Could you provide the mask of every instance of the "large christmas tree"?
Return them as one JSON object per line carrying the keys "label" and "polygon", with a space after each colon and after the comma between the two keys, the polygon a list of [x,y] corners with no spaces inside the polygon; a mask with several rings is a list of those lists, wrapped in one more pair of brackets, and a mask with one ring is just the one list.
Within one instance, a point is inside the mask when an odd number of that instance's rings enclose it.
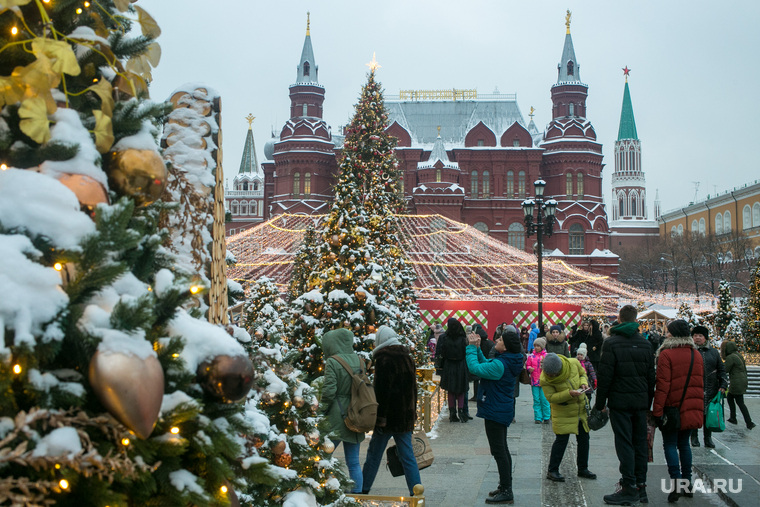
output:
{"label": "large christmas tree", "polygon": [[[206,275],[180,251],[165,247],[182,221],[176,214],[193,206],[160,202],[177,194],[165,191],[169,174],[157,147],[161,124],[173,105],[149,101],[150,68],[157,63],[159,28],[149,14],[128,0],[89,2],[33,0],[1,0],[0,5],[0,169],[0,412],[0,503],[19,505],[227,505],[235,502],[235,490],[252,506],[299,497],[307,504],[315,496],[325,503],[340,501],[343,479],[317,431],[312,407],[314,398],[295,372],[270,364],[256,373],[241,342],[251,341],[245,332],[212,325],[203,318]],[[197,249],[208,249],[205,221],[198,230]],[[283,403],[277,417],[269,416],[261,398],[266,394],[266,404]],[[158,224],[172,223],[172,232]]]}
{"label": "large christmas tree", "polygon": [[737,311],[732,299],[730,285],[725,281],[721,281],[720,284],[718,298],[718,307],[713,319],[715,330],[715,334],[714,338],[718,338],[723,339],[736,317]]}
{"label": "large christmas tree", "polygon": [[318,263],[311,272],[305,293],[293,301],[290,326],[288,333],[293,345],[295,361],[312,378],[319,376],[323,361],[320,344],[323,332],[342,327],[350,329],[355,334],[355,349],[366,358],[373,347],[375,329],[384,324],[394,328],[410,347],[425,352],[421,333],[417,325],[417,309],[412,288],[414,276],[399,246],[397,213],[403,211],[402,182],[394,152],[396,139],[386,133],[388,117],[380,84],[375,79],[376,65],[373,60],[351,123],[347,128],[340,163],[341,172],[336,188],[335,201],[321,231],[321,242],[317,247]]}

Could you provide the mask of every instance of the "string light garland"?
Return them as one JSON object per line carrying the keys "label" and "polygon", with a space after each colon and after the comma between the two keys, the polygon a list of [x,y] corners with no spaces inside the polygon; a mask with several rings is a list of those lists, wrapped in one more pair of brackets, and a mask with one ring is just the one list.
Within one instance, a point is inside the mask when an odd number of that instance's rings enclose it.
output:
{"label": "string light garland", "polygon": [[[417,298],[442,299],[456,297],[471,300],[505,300],[511,302],[535,302],[537,292],[536,257],[488,236],[473,228],[439,215],[394,215],[399,222],[400,248],[404,250],[417,276],[414,288]],[[322,227],[326,215],[302,215],[284,214],[228,238],[228,248],[239,261],[229,269],[229,277],[244,284],[263,276],[271,278],[278,287],[285,289],[289,283],[296,251],[308,226]],[[548,302],[569,302],[583,305],[586,312],[615,314],[619,304],[645,301],[677,308],[681,301],[686,301],[697,311],[709,310],[713,301],[688,294],[646,293],[608,277],[589,272],[569,264],[565,260],[548,257],[544,263],[544,300]],[[572,287],[572,295],[566,291]]]}

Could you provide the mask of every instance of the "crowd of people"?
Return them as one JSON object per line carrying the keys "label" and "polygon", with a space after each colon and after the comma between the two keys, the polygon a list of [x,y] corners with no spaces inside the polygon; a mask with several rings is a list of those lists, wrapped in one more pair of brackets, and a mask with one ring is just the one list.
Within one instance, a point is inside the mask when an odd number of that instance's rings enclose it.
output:
{"label": "crowd of people", "polygon": [[[568,328],[561,324],[518,328],[505,322],[497,326],[490,339],[482,325],[464,326],[456,318],[431,326],[428,347],[440,379],[440,387],[447,392],[450,423],[471,421],[467,400],[477,402],[476,416],[483,419],[486,437],[499,474],[499,483],[485,501],[490,504],[513,504],[512,460],[507,441],[508,427],[515,422],[515,400],[519,392],[521,374],[527,377],[533,401],[534,424],[550,424],[555,436],[546,473],[547,481],[566,482],[559,469],[571,435],[577,436],[577,476],[591,481],[598,477],[589,468],[590,443],[589,414],[599,413],[610,420],[621,478],[615,491],[603,497],[606,505],[631,505],[648,502],[646,486],[651,449],[647,431],[652,421],[661,429],[664,457],[674,486],[668,497],[669,503],[692,495],[692,447],[715,447],[705,420],[708,405],[719,393],[727,395],[730,414],[727,423],[737,424],[737,406],[748,429],[756,427],[743,400],[747,387],[746,365],[734,342],[724,341],[719,350],[710,345],[708,328],[690,325],[682,319],[660,326],[641,329],[634,305],[621,307],[616,321],[606,325],[592,319]],[[364,365],[352,349],[353,337],[349,330],[337,330],[324,334],[325,378],[320,407],[326,413],[335,445],[342,443],[347,467],[357,494],[370,492],[384,451],[393,436],[410,493],[421,480],[411,443],[416,420],[417,389],[414,363],[409,350],[401,344],[393,330],[383,325],[378,329],[373,353],[374,383],[378,404],[377,419],[363,468],[359,462],[359,445],[366,435],[349,430],[344,423],[350,390],[351,377],[332,356],[340,356],[359,372]],[[469,398],[469,382],[473,382],[473,397]]]}

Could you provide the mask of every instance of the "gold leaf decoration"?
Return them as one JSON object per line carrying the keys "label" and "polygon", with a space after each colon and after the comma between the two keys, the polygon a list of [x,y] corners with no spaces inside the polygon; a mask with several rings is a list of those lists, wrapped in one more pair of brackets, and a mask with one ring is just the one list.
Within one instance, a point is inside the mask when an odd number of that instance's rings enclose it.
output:
{"label": "gold leaf decoration", "polygon": [[64,41],[58,41],[45,38],[35,38],[32,42],[32,52],[39,58],[40,55],[44,55],[51,59],[52,63],[52,69],[57,73],[65,73],[75,77],[80,74],[81,70],[76,57],[70,44]]}
{"label": "gold leaf decoration", "polygon": [[101,79],[98,83],[88,88],[98,95],[101,100],[101,109],[104,114],[110,117],[112,116],[113,112],[114,101],[112,95],[113,87],[106,79]]}
{"label": "gold leaf decoration", "polygon": [[0,76],[0,107],[1,107],[7,104],[13,104],[19,101],[23,98],[25,88],[20,80],[14,77],[6,77]]}
{"label": "gold leaf decoration", "polygon": [[151,72],[151,68],[145,55],[138,55],[140,56],[135,56],[129,59],[126,65],[126,70],[134,73],[141,76],[144,79],[149,82],[152,78]]}
{"label": "gold leaf decoration", "polygon": [[41,98],[30,98],[23,101],[18,111],[19,115],[22,119],[20,123],[20,130],[36,142],[42,144],[46,142],[50,139],[51,135],[49,127],[49,122],[47,114],[47,107],[45,101]]}
{"label": "gold leaf decoration", "polygon": [[138,14],[138,20],[141,26],[142,34],[147,37],[154,39],[160,36],[161,32],[160,28],[152,16],[139,6],[134,7]]}
{"label": "gold leaf decoration", "polygon": [[159,63],[161,56],[161,46],[156,42],[154,42],[149,45],[147,49],[146,56],[148,60],[152,67],[157,67]]}
{"label": "gold leaf decoration", "polygon": [[96,125],[94,130],[96,149],[101,153],[105,153],[109,151],[115,140],[113,133],[112,121],[110,116],[99,110],[93,110],[93,114],[96,119]]}
{"label": "gold leaf decoration", "polygon": [[121,12],[126,12],[131,2],[130,0],[113,0],[114,6]]}

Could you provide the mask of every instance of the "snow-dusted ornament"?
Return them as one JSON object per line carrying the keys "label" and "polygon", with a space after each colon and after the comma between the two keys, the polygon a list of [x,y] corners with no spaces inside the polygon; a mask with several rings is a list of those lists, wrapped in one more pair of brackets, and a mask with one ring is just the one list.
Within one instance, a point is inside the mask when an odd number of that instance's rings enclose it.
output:
{"label": "snow-dusted ornament", "polygon": [[98,398],[111,415],[142,439],[149,438],[158,419],[164,392],[164,373],[156,356],[152,355],[142,358],[130,353],[98,350],[92,357],[89,367],[89,381]]}
{"label": "snow-dusted ornament", "polygon": [[167,179],[167,168],[162,158],[156,151],[150,150],[126,149],[126,150],[110,152],[107,158],[109,179],[109,185],[120,194],[132,197],[138,206],[146,206],[158,200],[166,187]]}
{"label": "snow-dusted ornament", "polygon": [[86,213],[92,218],[94,214],[95,207],[101,203],[109,204],[107,192],[103,185],[92,177],[81,174],[72,174],[64,173],[57,177],[58,181],[71,190],[76,196],[80,204],[80,209]]}
{"label": "snow-dusted ornament", "polygon": [[244,399],[252,387],[254,380],[254,369],[251,360],[245,356],[218,355],[209,361],[205,361],[199,365],[197,372],[199,383],[208,394],[226,403],[234,403]]}

